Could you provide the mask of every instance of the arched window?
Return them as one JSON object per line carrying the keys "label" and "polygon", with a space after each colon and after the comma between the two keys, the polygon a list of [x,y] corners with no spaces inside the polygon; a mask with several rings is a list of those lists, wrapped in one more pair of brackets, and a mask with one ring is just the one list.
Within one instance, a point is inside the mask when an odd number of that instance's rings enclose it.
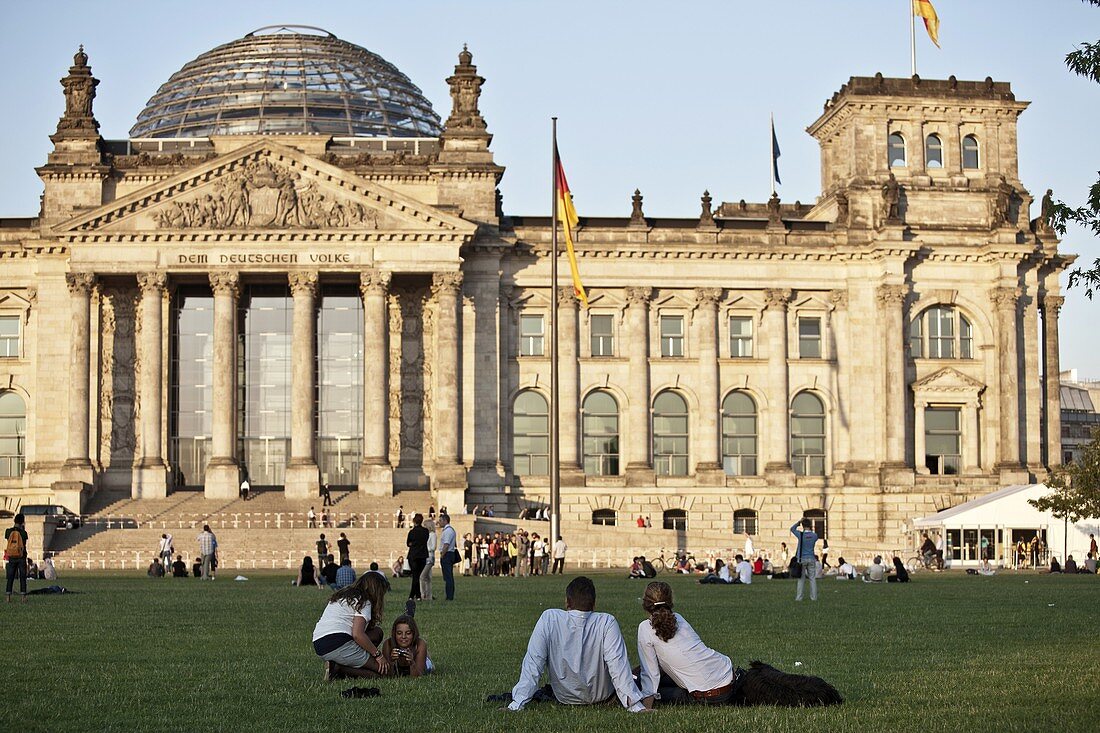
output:
{"label": "arched window", "polygon": [[592,512],[592,524],[603,526],[616,526],[617,515],[616,511],[612,509],[597,509]]}
{"label": "arched window", "polygon": [[583,462],[585,474],[595,476],[614,476],[619,474],[619,415],[618,404],[612,395],[604,391],[594,391],[586,397],[583,404]]}
{"label": "arched window", "polygon": [[727,475],[757,475],[757,415],[756,404],[748,394],[734,391],[727,395],[722,405],[722,445],[723,467]]}
{"label": "arched window", "polygon": [[801,392],[792,401],[791,440],[792,466],[796,475],[824,476],[825,471],[825,414],[822,401],[816,396],[808,392]]}
{"label": "arched window", "polygon": [[733,531],[735,535],[748,534],[754,535],[758,533],[758,514],[755,510],[749,509],[739,509],[734,512],[734,524]]}
{"label": "arched window", "polygon": [[26,412],[24,400],[16,392],[9,391],[0,393],[0,478],[17,478],[23,475],[25,460]]}
{"label": "arched window", "polygon": [[906,146],[904,137],[898,133],[891,133],[888,139],[888,158],[890,167],[904,167],[907,165],[906,156]]}
{"label": "arched window", "polygon": [[970,321],[953,306],[937,305],[927,309],[910,323],[910,351],[913,358],[946,359],[973,359],[973,329]]}
{"label": "arched window", "polygon": [[927,169],[938,169],[943,167],[943,149],[942,142],[939,136],[935,134],[931,134],[927,136],[925,143],[925,164]]}
{"label": "arched window", "polygon": [[980,161],[979,152],[979,145],[977,139],[974,135],[968,135],[963,138],[962,145],[962,160],[963,168],[975,170],[979,168]]}
{"label": "arched window", "polygon": [[825,539],[827,536],[827,511],[816,509],[804,510],[803,516],[803,520],[809,520],[813,531],[818,535],[819,539]]}
{"label": "arched window", "polygon": [[667,530],[675,530],[686,531],[687,527],[687,514],[685,510],[681,509],[670,509],[663,512],[663,528]]}
{"label": "arched window", "polygon": [[546,399],[537,392],[526,390],[517,396],[514,405],[513,436],[513,470],[516,475],[549,475],[549,411]]}
{"label": "arched window", "polygon": [[653,460],[656,474],[664,476],[688,476],[688,411],[686,401],[679,395],[669,390],[658,395],[653,405]]}

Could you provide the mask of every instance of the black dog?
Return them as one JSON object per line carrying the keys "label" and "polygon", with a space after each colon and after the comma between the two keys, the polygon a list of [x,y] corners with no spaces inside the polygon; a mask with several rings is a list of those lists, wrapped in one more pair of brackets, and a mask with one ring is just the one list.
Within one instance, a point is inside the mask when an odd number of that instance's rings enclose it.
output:
{"label": "black dog", "polygon": [[752,661],[748,670],[738,668],[735,673],[734,692],[729,704],[741,706],[769,705],[790,707],[823,706],[841,704],[843,699],[834,687],[819,677],[812,676],[788,674],[760,661]]}

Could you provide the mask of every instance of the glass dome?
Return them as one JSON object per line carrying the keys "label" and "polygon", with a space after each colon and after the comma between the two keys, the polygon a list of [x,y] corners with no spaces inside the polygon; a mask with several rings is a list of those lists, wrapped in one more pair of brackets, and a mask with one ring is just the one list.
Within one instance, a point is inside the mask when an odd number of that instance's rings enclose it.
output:
{"label": "glass dome", "polygon": [[314,134],[377,137],[437,137],[441,134],[440,119],[418,87],[388,61],[361,47],[342,40],[327,31],[307,26],[268,26],[196,57],[172,76],[149,101],[129,133],[131,138],[203,137],[216,134]]}

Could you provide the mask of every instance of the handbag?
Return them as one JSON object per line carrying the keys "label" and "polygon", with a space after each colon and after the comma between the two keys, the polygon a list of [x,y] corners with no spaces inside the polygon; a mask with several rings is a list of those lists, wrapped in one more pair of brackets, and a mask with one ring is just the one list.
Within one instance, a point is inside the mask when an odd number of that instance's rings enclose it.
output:
{"label": "handbag", "polygon": [[804,532],[800,532],[799,542],[797,548],[795,556],[791,558],[788,570],[790,577],[797,579],[802,577],[802,567],[800,558],[801,554],[801,548],[802,540],[804,536]]}

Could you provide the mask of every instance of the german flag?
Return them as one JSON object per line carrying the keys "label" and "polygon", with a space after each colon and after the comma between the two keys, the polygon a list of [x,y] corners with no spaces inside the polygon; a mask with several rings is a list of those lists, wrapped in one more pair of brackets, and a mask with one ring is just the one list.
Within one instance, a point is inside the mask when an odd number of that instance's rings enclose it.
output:
{"label": "german flag", "polygon": [[564,230],[567,252],[575,295],[586,308],[588,307],[587,295],[581,280],[574,248],[573,232],[579,223],[579,219],[572,200],[572,195],[568,185],[555,141],[554,151],[555,163],[555,178],[556,200],[559,218]]}
{"label": "german flag", "polygon": [[926,30],[933,43],[939,48],[938,38],[939,22],[938,16],[930,0],[913,0],[912,4],[914,17],[922,17]]}

